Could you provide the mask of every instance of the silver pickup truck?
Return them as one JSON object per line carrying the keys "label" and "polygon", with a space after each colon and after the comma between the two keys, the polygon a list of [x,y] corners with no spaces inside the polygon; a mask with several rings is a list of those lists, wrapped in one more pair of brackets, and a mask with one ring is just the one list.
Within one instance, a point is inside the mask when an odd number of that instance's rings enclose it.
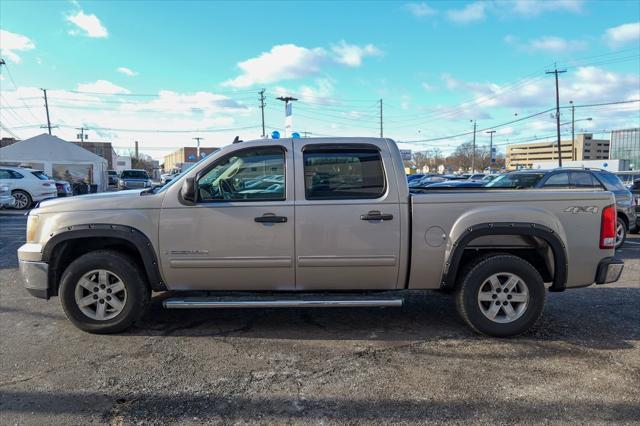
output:
{"label": "silver pickup truck", "polygon": [[528,330],[542,314],[546,293],[617,281],[624,264],[614,257],[616,212],[613,195],[606,191],[451,189],[409,191],[400,152],[393,140],[372,138],[268,139],[235,143],[218,150],[162,187],[92,195],[43,202],[28,215],[27,242],[17,252],[27,291],[40,298],[58,296],[69,319],[82,330],[98,333],[122,332],[144,314],[152,292],[168,291],[162,302],[166,308],[401,306],[403,289],[432,289],[454,293],[460,315],[475,331],[492,336],[512,336]]}

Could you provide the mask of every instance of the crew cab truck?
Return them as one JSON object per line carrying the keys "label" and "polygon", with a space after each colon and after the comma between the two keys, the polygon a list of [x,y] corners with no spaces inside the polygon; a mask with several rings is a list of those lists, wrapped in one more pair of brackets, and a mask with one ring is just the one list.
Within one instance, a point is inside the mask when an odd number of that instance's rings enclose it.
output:
{"label": "crew cab truck", "polygon": [[512,336],[528,330],[541,315],[547,293],[617,281],[624,266],[614,255],[616,213],[613,195],[607,191],[541,190],[444,189],[409,192],[399,149],[392,140],[373,138],[271,139],[234,143],[213,153],[163,187],[84,196],[43,202],[28,216],[27,243],[18,249],[20,269],[28,292],[40,298],[59,296],[66,315],[81,330],[98,333],[121,332],[142,316],[153,292],[170,291],[163,301],[165,308],[400,306],[404,289],[435,289],[454,292],[459,313],[474,330],[491,336]]}

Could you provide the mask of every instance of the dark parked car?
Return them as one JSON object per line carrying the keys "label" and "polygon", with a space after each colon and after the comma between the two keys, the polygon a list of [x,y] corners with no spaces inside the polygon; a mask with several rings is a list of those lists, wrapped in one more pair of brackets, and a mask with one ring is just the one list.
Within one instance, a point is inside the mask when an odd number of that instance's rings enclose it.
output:
{"label": "dark parked car", "polygon": [[633,182],[630,190],[635,197],[635,201],[636,207],[635,206],[636,214],[636,227],[633,233],[640,233],[640,177]]}
{"label": "dark parked car", "polygon": [[69,182],[64,180],[55,180],[55,183],[57,191],[57,196],[60,197],[68,197],[73,195],[72,187],[71,186]]}
{"label": "dark parked car", "polygon": [[152,186],[150,178],[146,170],[140,169],[130,169],[122,171],[118,184],[118,189],[130,189],[147,188]]}
{"label": "dark parked car", "polygon": [[424,174],[414,174],[410,175],[407,175],[407,182],[410,183],[415,180],[418,180],[425,176]]}
{"label": "dark parked car", "polygon": [[596,169],[583,169],[560,168],[551,170],[523,170],[504,174],[484,186],[490,188],[515,188],[519,189],[534,188],[567,189],[571,188],[582,189],[601,189],[615,193],[617,213],[616,236],[616,248],[622,247],[626,238],[627,232],[635,230],[637,225],[636,206],[636,199],[615,174],[607,171]]}

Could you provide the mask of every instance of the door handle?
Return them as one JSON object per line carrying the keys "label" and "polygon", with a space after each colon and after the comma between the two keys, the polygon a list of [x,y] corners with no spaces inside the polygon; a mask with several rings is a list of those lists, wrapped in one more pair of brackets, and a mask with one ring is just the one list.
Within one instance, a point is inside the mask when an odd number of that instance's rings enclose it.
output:
{"label": "door handle", "polygon": [[264,216],[254,218],[255,222],[262,223],[283,223],[287,222],[287,217],[283,216],[277,216],[271,213],[266,213],[262,215]]}
{"label": "door handle", "polygon": [[366,214],[364,214],[360,216],[361,221],[362,220],[369,221],[385,221],[394,219],[392,214],[383,214],[379,211],[370,211]]}

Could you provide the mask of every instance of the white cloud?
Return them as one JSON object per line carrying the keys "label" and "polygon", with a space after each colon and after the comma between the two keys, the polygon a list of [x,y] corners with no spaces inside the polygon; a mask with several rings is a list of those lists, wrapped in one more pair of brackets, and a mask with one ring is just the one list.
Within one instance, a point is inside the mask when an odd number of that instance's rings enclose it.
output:
{"label": "white cloud", "polygon": [[368,44],[362,47],[357,45],[349,44],[343,40],[330,48],[335,55],[334,61],[352,67],[357,67],[361,65],[364,57],[369,56],[378,56],[383,53],[375,46],[371,44]]}
{"label": "white cloud", "polygon": [[97,80],[96,82],[90,83],[79,83],[77,86],[77,90],[83,92],[95,93],[114,94],[126,94],[131,92],[127,89],[105,80]]}
{"label": "white cloud", "polygon": [[449,73],[442,73],[441,78],[445,84],[448,89],[455,89],[459,87],[461,83],[457,80],[452,77]]}
{"label": "white cloud", "polygon": [[137,76],[138,74],[138,72],[136,72],[126,67],[119,67],[118,66],[117,71],[128,76]]}
{"label": "white cloud", "polygon": [[381,55],[382,53],[376,46],[369,44],[362,46],[353,45],[341,40],[338,44],[331,46],[330,52],[321,47],[309,48],[298,46],[294,44],[286,44],[273,46],[270,51],[262,53],[256,57],[248,59],[237,64],[241,71],[241,74],[222,83],[222,85],[237,88],[244,88],[259,84],[269,84],[279,81],[296,79],[318,74],[325,63],[331,62],[352,67],[360,66],[364,57]]}
{"label": "white cloud", "polygon": [[321,48],[310,49],[292,44],[274,45],[269,52],[263,52],[259,56],[237,63],[242,72],[239,76],[223,83],[223,85],[238,88],[243,88],[258,84],[267,84],[282,80],[295,79],[318,73],[321,63],[326,59],[326,51]]}
{"label": "white cloud", "polygon": [[431,16],[437,14],[437,10],[429,6],[424,2],[419,3],[409,3],[405,5],[406,9],[414,16],[420,18]]}
{"label": "white cloud", "polygon": [[542,51],[546,51],[554,53],[562,53],[572,51],[586,50],[587,46],[587,43],[579,40],[567,40],[560,37],[550,36],[547,36],[532,40],[527,45],[533,50]]}
{"label": "white cloud", "polygon": [[35,49],[35,44],[26,36],[0,29],[0,52],[2,56],[15,63],[20,63],[22,58],[15,52],[26,51]]}
{"label": "white cloud", "polygon": [[430,92],[435,90],[436,89],[435,86],[432,85],[427,82],[423,82],[422,81],[421,86],[425,91]]}
{"label": "white cloud", "polygon": [[640,40],[640,22],[636,22],[634,23],[629,23],[610,28],[606,30],[604,37],[608,44],[612,47],[616,47],[625,43]]}
{"label": "white cloud", "polygon": [[467,23],[475,21],[483,20],[486,16],[485,12],[487,7],[487,3],[481,1],[477,1],[469,4],[462,9],[452,9],[447,11],[447,15],[450,20],[457,23]]}
{"label": "white cloud", "polygon": [[104,38],[108,37],[108,30],[102,24],[98,17],[94,14],[85,14],[83,10],[79,10],[65,17],[67,21],[73,24],[77,27],[69,31],[69,34],[74,35],[84,35],[93,38]]}
{"label": "white cloud", "polygon": [[514,14],[527,17],[537,16],[545,12],[563,11],[575,13],[581,12],[585,0],[503,0],[497,2],[496,6],[501,9],[506,8],[511,10]]}

